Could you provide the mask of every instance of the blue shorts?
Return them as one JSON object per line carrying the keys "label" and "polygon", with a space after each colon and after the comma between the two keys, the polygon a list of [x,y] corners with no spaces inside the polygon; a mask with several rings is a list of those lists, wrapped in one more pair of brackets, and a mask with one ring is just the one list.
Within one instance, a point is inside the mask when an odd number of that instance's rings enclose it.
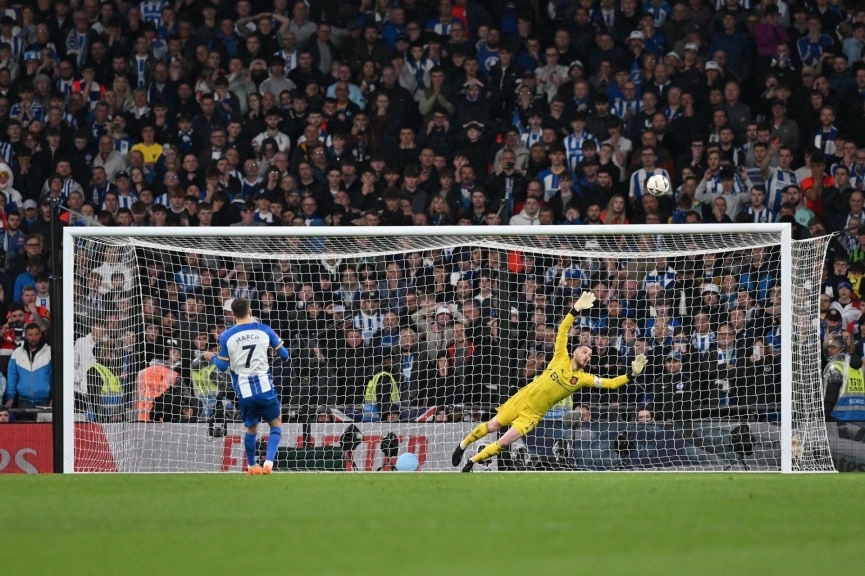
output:
{"label": "blue shorts", "polygon": [[256,395],[248,398],[239,398],[238,403],[241,416],[244,426],[249,427],[256,425],[262,420],[269,422],[281,416],[281,406],[277,397],[273,396]]}

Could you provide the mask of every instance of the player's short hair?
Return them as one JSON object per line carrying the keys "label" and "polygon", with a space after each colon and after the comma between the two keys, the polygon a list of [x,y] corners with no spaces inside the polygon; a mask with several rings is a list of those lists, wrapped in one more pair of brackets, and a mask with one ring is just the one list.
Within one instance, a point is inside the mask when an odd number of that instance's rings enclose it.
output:
{"label": "player's short hair", "polygon": [[236,320],[248,317],[250,313],[250,303],[249,299],[245,298],[235,298],[231,304],[231,308]]}

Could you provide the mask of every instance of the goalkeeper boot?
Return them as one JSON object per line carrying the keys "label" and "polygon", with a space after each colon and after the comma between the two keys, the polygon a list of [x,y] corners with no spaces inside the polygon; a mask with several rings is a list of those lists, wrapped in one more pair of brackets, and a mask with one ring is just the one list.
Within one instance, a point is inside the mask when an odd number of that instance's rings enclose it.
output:
{"label": "goalkeeper boot", "polygon": [[247,468],[247,474],[250,475],[261,475],[264,473],[262,467],[257,464],[255,465]]}
{"label": "goalkeeper boot", "polygon": [[272,463],[265,462],[263,466],[262,467],[262,472],[260,472],[264,475],[272,475],[273,465]]}
{"label": "goalkeeper boot", "polygon": [[468,473],[472,472],[473,467],[476,463],[470,459],[469,459],[461,470],[462,473]]}
{"label": "goalkeeper boot", "polygon": [[452,455],[452,465],[455,467],[459,466],[463,457],[465,450],[458,444]]}

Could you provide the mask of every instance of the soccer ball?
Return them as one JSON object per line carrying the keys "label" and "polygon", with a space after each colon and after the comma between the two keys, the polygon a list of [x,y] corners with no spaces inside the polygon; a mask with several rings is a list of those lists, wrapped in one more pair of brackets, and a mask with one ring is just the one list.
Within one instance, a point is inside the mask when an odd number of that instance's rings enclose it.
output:
{"label": "soccer ball", "polygon": [[396,464],[397,471],[408,472],[416,471],[419,466],[419,461],[416,455],[411,452],[405,452],[398,457]]}
{"label": "soccer ball", "polygon": [[650,177],[646,183],[646,188],[649,193],[654,196],[659,197],[666,195],[670,191],[671,185],[669,180],[663,175],[658,174]]}

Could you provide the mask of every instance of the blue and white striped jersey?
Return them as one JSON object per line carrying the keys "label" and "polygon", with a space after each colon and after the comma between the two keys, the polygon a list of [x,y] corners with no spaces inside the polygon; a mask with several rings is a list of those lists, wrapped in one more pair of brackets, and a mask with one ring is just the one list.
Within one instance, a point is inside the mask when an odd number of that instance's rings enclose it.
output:
{"label": "blue and white striped jersey", "polygon": [[299,55],[298,51],[296,49],[293,53],[288,53],[284,50],[278,50],[274,55],[282,57],[286,61],[285,70],[285,76],[287,77],[290,72],[299,65],[298,59]]}
{"label": "blue and white striped jersey", "polygon": [[[24,52],[26,47],[23,40],[18,37],[6,38],[0,35],[0,43],[9,43],[12,51],[12,60],[19,63]],[[0,11],[0,17],[2,17],[2,11]]]}
{"label": "blue and white striped jersey", "polygon": [[[544,201],[549,203],[550,199],[562,188],[559,181],[559,175],[553,172],[551,168],[549,168],[539,173],[538,178],[544,186]],[[571,178],[572,182],[576,180],[575,176],[571,171]],[[564,169],[561,173],[565,173]]]}
{"label": "blue and white striped jersey", "polygon": [[825,157],[829,157],[833,155],[837,152],[837,148],[835,142],[836,137],[838,132],[837,128],[833,125],[828,132],[821,130],[823,129],[817,131],[812,138],[813,145],[821,151]]}
{"label": "blue and white striped jersey", "polygon": [[[752,4],[751,0],[740,0],[738,4],[741,9],[748,11],[752,10]],[[725,0],[714,0],[715,8],[716,11],[720,11],[726,4]]]}
{"label": "blue and white striped jersey", "polygon": [[426,29],[434,32],[442,36],[449,36],[451,26],[454,20],[453,18],[446,23],[442,23],[439,18],[433,18],[427,22]]}
{"label": "blue and white striped jersey", "polygon": [[167,208],[171,208],[170,199],[170,195],[167,193],[163,193],[154,199],[153,205],[161,204]]}
{"label": "blue and white striped jersey", "polygon": [[[719,173],[709,179],[706,183],[706,192],[710,194],[723,194],[723,189],[720,178],[720,170]],[[744,184],[738,174],[734,174],[733,192],[737,194],[746,191]]]}
{"label": "blue and white striped jersey", "polygon": [[694,333],[691,337],[691,344],[693,349],[698,351],[702,356],[710,350],[712,344],[716,343],[716,335],[711,330],[704,334]]}
{"label": "blue and white striped jersey", "polygon": [[353,319],[353,324],[354,328],[361,330],[363,340],[367,343],[370,343],[372,339],[381,329],[383,325],[383,319],[382,315],[376,312],[374,315],[369,315],[361,312],[355,315]]}
{"label": "blue and white striped jersey", "polygon": [[673,10],[671,6],[663,0],[660,5],[655,5],[650,1],[643,3],[643,11],[646,13],[652,13],[654,20],[654,28],[659,29],[672,14]]}
{"label": "blue and white striped jersey", "polygon": [[789,170],[785,170],[777,168],[770,168],[770,174],[765,183],[766,189],[766,205],[776,212],[780,211],[782,203],[782,193],[784,188],[794,184],[798,184],[798,179],[794,171]]}
{"label": "blue and white striped jersey", "polygon": [[773,223],[776,219],[776,214],[766,206],[758,210],[757,210],[750,206],[745,209],[745,211],[751,218],[753,223]]}
{"label": "blue and white striped jersey", "polygon": [[201,285],[200,277],[197,271],[193,271],[186,267],[184,267],[174,274],[175,282],[186,292],[191,292]]}
{"label": "blue and white striped jersey", "polygon": [[542,131],[534,132],[529,130],[520,134],[520,141],[526,148],[530,149],[532,145],[538,143],[542,143]]}
{"label": "blue and white striped jersey", "polygon": [[571,171],[576,171],[579,164],[583,158],[583,154],[582,147],[583,143],[589,140],[597,140],[594,136],[584,131],[579,137],[573,133],[565,138],[564,143],[566,149],[567,163]]}
{"label": "blue and white striped jersey", "polygon": [[630,100],[626,100],[623,98],[617,98],[612,103],[610,112],[621,119],[625,123],[629,122],[630,118],[627,118],[627,114],[630,113],[632,118],[642,111],[642,102],[636,99]]}
{"label": "blue and white striped jersey", "polygon": [[124,208],[131,209],[133,203],[139,199],[136,193],[130,191],[130,194],[125,196],[118,193],[118,208]]}
{"label": "blue and white striped jersey", "polygon": [[11,144],[4,141],[0,141],[0,158],[9,165],[11,166],[16,156],[15,152]]}
{"label": "blue and white striped jersey", "polygon": [[258,323],[245,323],[234,326],[221,334],[218,358],[229,362],[233,387],[240,398],[247,398],[257,395],[275,392],[273,384],[268,356],[268,348],[278,349],[283,346],[283,342],[268,325]]}
{"label": "blue and white striped jersey", "polygon": [[675,269],[669,266],[666,270],[661,271],[656,268],[646,274],[644,278],[643,287],[644,290],[650,285],[656,284],[665,289],[672,289],[675,284],[677,273]]}
{"label": "blue and white striped jersey", "polygon": [[166,4],[165,0],[151,0],[140,2],[138,6],[142,19],[147,22],[153,22],[158,27],[163,26],[162,17],[162,12]]}

